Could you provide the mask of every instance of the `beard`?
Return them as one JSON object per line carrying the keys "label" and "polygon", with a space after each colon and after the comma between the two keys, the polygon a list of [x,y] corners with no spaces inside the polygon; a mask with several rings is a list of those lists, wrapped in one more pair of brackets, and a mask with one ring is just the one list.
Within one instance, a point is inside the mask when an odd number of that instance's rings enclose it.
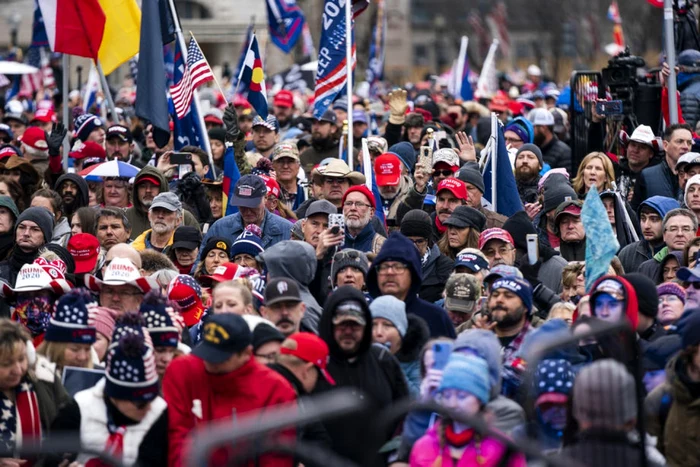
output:
{"label": "beard", "polygon": [[153,232],[157,233],[158,234],[163,234],[174,230],[175,226],[167,223],[162,223],[158,222],[160,223],[154,223],[152,227]]}
{"label": "beard", "polygon": [[515,170],[515,178],[517,182],[522,182],[526,183],[535,180],[537,177],[537,172],[534,171],[528,166],[524,167],[521,167]]}
{"label": "beard", "polygon": [[539,147],[541,147],[544,142],[546,138],[546,136],[542,133],[536,133],[534,136],[534,144],[538,146]]}
{"label": "beard", "polygon": [[312,137],[311,144],[314,149],[318,150],[322,150],[327,148],[332,145],[333,145],[334,141],[334,137],[331,135],[327,137],[322,137],[315,133]]}
{"label": "beard", "polygon": [[365,228],[369,223],[371,219],[370,212],[368,211],[367,215],[358,219],[346,219],[345,222],[347,227],[356,230],[361,230]]}
{"label": "beard", "polygon": [[508,310],[500,306],[496,306],[495,308],[489,311],[493,316],[493,312],[498,311],[505,311],[506,313],[497,322],[496,326],[500,329],[506,329],[514,326],[518,324],[522,319],[523,315],[526,311],[524,307],[521,307],[514,312],[508,312]]}

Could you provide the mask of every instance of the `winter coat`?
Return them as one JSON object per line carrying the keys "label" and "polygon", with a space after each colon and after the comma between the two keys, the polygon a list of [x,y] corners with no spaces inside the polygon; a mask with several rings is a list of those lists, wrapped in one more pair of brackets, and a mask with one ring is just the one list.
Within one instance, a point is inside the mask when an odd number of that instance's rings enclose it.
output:
{"label": "winter coat", "polygon": [[481,205],[476,209],[480,212],[486,217],[486,222],[485,229],[494,228],[502,228],[504,224],[508,218],[505,216],[485,207]]}
{"label": "winter coat", "polygon": [[563,270],[569,262],[560,255],[554,254],[547,260],[543,261],[538,273],[537,279],[544,285],[556,293],[560,293],[562,290],[562,274]]}
{"label": "winter coat", "polygon": [[[146,177],[150,177],[159,180],[159,193],[168,192],[168,181],[161,171],[152,166],[148,165],[139,171],[134,180],[132,198],[132,206],[126,209],[126,216],[131,226],[131,232],[130,239],[134,240],[145,231],[150,229],[150,223],[148,219],[148,208],[145,207],[138,198],[137,189],[137,185],[141,178]],[[194,226],[200,229],[198,220],[187,210],[183,210],[183,225]]]}
{"label": "winter coat", "polygon": [[673,258],[677,260],[678,264],[682,266],[682,261],[683,251],[669,251],[668,247],[664,247],[655,255],[651,259],[646,261],[640,265],[638,272],[645,275],[653,280],[657,285],[663,282],[663,268],[666,262]]}
{"label": "winter coat", "polygon": [[694,129],[697,123],[700,119],[700,74],[693,74],[685,77],[686,73],[680,73],[679,78],[678,90],[680,93],[679,103],[681,107],[683,119]]}
{"label": "winter coat", "polygon": [[515,181],[521,201],[523,205],[537,202],[539,197],[538,192],[538,183],[540,178],[539,176],[530,182]]}
{"label": "winter coat", "polygon": [[406,333],[402,339],[400,350],[395,355],[400,364],[408,385],[409,392],[412,397],[417,398],[419,394],[421,379],[420,369],[421,363],[419,359],[421,351],[426,342],[430,339],[430,332],[424,320],[414,315],[408,315],[408,325]]}
{"label": "winter coat", "polygon": [[624,247],[618,254],[618,256],[625,272],[633,272],[638,271],[642,264],[652,258],[653,251],[650,243],[645,238]]}
{"label": "winter coat", "polygon": [[267,278],[284,277],[292,278],[298,283],[302,300],[306,308],[301,324],[302,330],[318,334],[318,325],[323,310],[309,290],[309,286],[313,280],[316,273],[317,263],[314,248],[306,242],[292,241],[286,241],[267,249],[261,254],[268,272]]}
{"label": "winter coat", "polygon": [[564,168],[571,171],[572,159],[571,149],[565,142],[560,141],[555,135],[550,142],[540,148],[542,153],[544,162],[552,168]]}
{"label": "winter coat", "polygon": [[655,388],[647,397],[645,401],[645,410],[647,418],[647,429],[650,434],[658,437],[658,444],[660,449],[666,456],[668,465],[675,466],[700,466],[700,398],[690,390],[691,386],[698,387],[698,383],[691,382],[687,374],[684,363],[676,357],[669,362],[666,367],[667,379],[665,383]]}
{"label": "winter coat", "polygon": [[[163,397],[168,404],[168,419],[169,465],[175,467],[183,465],[188,449],[189,436],[194,429],[200,428],[215,420],[230,419],[234,415],[239,417],[249,412],[258,411],[264,414],[266,408],[281,405],[296,405],[296,394],[289,382],[276,372],[259,363],[253,358],[232,372],[223,374],[211,374],[206,371],[203,360],[193,355],[186,355],[174,359],[168,368],[162,382]],[[266,455],[260,458],[260,465],[275,466],[292,466],[292,460],[286,456]],[[212,461],[212,465],[224,465]],[[293,429],[290,434],[295,437]]]}
{"label": "winter coat", "polygon": [[52,237],[50,243],[56,244],[66,248],[72,234],[70,225],[69,221],[66,217],[62,217],[58,223],[54,228]]}
{"label": "winter coat", "polygon": [[[263,247],[266,249],[284,240],[289,240],[291,236],[291,229],[293,224],[287,220],[266,210],[261,227],[263,233],[262,238]],[[206,244],[209,238],[214,237],[225,237],[231,239],[237,238],[244,230],[244,226],[240,213],[236,213],[224,217],[216,221],[209,229],[203,240],[202,246]]]}
{"label": "winter coat", "polygon": [[[456,337],[454,327],[445,310],[418,297],[422,283],[421,268],[421,261],[418,251],[410,240],[399,232],[393,232],[386,241],[371,266],[376,266],[388,260],[400,261],[408,265],[411,275],[411,286],[405,301],[407,314],[413,314],[422,318],[428,325],[432,337],[446,336],[452,338]],[[370,295],[375,298],[382,294],[379,288],[376,267],[371,267],[368,273],[366,283]]]}
{"label": "winter coat", "polygon": [[385,200],[382,196],[381,200],[377,200],[378,204],[378,209],[383,209],[384,211],[385,219],[396,219],[398,210],[401,203],[407,196],[413,185],[412,179],[408,175],[403,175],[400,180],[398,192],[394,198]]}
{"label": "winter coat", "polygon": [[[385,409],[393,403],[408,397],[408,390],[405,379],[398,362],[384,346],[372,345],[372,316],[363,294],[355,289],[347,286],[337,289],[328,299],[320,322],[319,335],[329,346],[329,359],[327,369],[335,381],[338,388],[352,388],[363,393],[366,401],[376,410]],[[324,423],[332,440],[332,450],[338,454],[364,466],[384,466],[386,461],[377,454],[378,448],[391,438],[395,431],[396,426],[388,427],[383,436],[374,436],[373,420],[366,417],[354,417]],[[350,356],[341,349],[334,337],[333,315],[339,304],[347,300],[354,300],[361,304],[366,322],[361,343],[356,353]],[[324,380],[319,379],[314,393],[325,392],[334,389]]]}
{"label": "winter coat", "polygon": [[647,200],[653,196],[660,196],[678,200],[681,193],[678,181],[678,177],[673,173],[665,159],[658,164],[644,169],[637,178],[634,190],[634,194],[630,204],[633,210],[637,210],[643,201]]}
{"label": "winter coat", "polygon": [[579,242],[567,242],[561,241],[559,251],[561,255],[567,262],[576,261],[585,261],[585,246],[586,240],[584,237],[584,240]]}
{"label": "winter coat", "polygon": [[[136,238],[130,245],[139,252],[148,249],[155,249],[151,243],[151,235],[152,229],[148,229]],[[172,245],[174,236],[174,230],[171,237],[163,251]]]}
{"label": "winter coat", "polygon": [[366,253],[378,253],[386,238],[375,232],[374,227],[370,221],[354,239],[350,234],[346,228],[345,231],[345,242],[342,248],[345,249],[354,249]]}
{"label": "winter coat", "polygon": [[[414,445],[411,453],[409,466],[414,467],[431,467],[437,465],[445,467],[498,466],[518,467],[526,465],[525,458],[522,454],[515,454],[506,463],[502,464],[503,457],[506,452],[506,446],[496,439],[487,437],[479,437],[478,444],[475,439],[469,443],[457,463],[452,460],[449,447],[440,442],[438,432],[439,425],[437,424],[427,431]],[[437,464],[436,460],[440,458],[441,462]]]}
{"label": "winter coat", "polygon": [[55,366],[46,367],[37,364],[32,373],[29,373],[29,379],[33,382],[39,408],[39,414],[43,432],[47,432],[53,421],[59,412],[60,407],[68,403],[71,399],[62,384],[55,371]]}
{"label": "winter coat", "polygon": [[[591,429],[579,433],[573,443],[562,450],[561,455],[564,461],[571,459],[587,466],[606,467],[635,466],[641,465],[641,455],[639,447],[632,443],[627,433],[621,432],[614,432],[597,429]],[[646,466],[651,467],[656,467],[661,465],[648,458]]]}
{"label": "winter coat", "polygon": [[437,245],[434,243],[430,250],[430,255],[426,264],[422,264],[422,282],[418,297],[428,302],[433,303],[441,299],[447,280],[452,272],[454,261],[441,253]]}

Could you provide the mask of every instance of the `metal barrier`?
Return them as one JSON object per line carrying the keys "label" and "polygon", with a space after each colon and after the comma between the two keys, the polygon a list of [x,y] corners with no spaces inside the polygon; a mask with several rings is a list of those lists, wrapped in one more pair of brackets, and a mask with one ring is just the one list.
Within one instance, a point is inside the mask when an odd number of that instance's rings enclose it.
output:
{"label": "metal barrier", "polygon": [[126,467],[123,463],[112,456],[102,452],[84,448],[81,444],[80,439],[80,432],[69,433],[52,434],[42,441],[41,445],[25,443],[17,452],[0,452],[0,458],[9,458],[18,457],[23,459],[34,458],[41,458],[48,455],[62,456],[65,453],[81,453],[95,456],[105,463],[117,467]]}
{"label": "metal barrier", "polygon": [[569,111],[570,115],[570,124],[572,155],[572,166],[569,171],[571,178],[575,177],[578,167],[583,159],[588,153],[588,134],[589,126],[592,116],[592,108],[595,104],[597,99],[605,97],[605,89],[602,84],[603,78],[601,71],[577,71],[572,73],[570,83],[571,95]]}

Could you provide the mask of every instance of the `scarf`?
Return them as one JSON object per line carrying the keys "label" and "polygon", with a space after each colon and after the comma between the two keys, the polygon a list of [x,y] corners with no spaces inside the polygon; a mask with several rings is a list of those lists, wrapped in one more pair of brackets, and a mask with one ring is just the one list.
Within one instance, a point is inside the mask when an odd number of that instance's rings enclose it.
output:
{"label": "scarf", "polygon": [[444,226],[440,221],[438,216],[436,214],[435,221],[435,225],[437,230],[441,235],[445,233],[447,229],[447,226]]}
{"label": "scarf", "polygon": [[4,260],[6,258],[13,246],[15,241],[15,236],[12,231],[0,235],[0,260]]}
{"label": "scarf", "polygon": [[28,253],[23,251],[19,248],[15,248],[11,254],[9,258],[9,262],[11,267],[11,271],[13,271],[13,277],[17,274],[23,265],[33,263],[38,256],[38,250],[34,250]]}
{"label": "scarf", "polygon": [[455,431],[453,423],[448,423],[445,427],[444,433],[446,442],[452,447],[461,448],[465,447],[473,438],[476,431],[472,428],[466,429],[459,433]]}
{"label": "scarf", "polygon": [[32,381],[25,375],[15,390],[15,402],[0,392],[0,409],[1,413],[0,422],[0,442],[5,450],[12,451],[16,450],[16,437],[19,429],[23,445],[27,446],[32,443],[40,443],[42,433],[38,401]]}
{"label": "scarf", "polygon": [[186,266],[182,266],[176,259],[173,260],[174,265],[178,268],[180,274],[189,275],[191,271],[192,267],[192,265]]}
{"label": "scarf", "polygon": [[[117,425],[114,421],[111,411],[109,409],[109,403],[106,403],[107,407],[107,427],[109,432],[109,436],[106,442],[104,452],[105,454],[113,457],[118,460],[122,460],[124,441],[124,436],[127,429],[126,425]],[[85,467],[107,467],[112,465],[104,462],[98,458],[94,458],[89,460],[85,463]]]}

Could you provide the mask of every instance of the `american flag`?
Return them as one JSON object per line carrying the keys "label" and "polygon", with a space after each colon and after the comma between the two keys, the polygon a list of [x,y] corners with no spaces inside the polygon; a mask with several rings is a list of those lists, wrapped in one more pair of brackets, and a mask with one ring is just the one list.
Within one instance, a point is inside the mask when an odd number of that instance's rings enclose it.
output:
{"label": "american flag", "polygon": [[33,96],[36,91],[47,88],[54,87],[56,83],[53,75],[53,71],[49,64],[49,58],[43,47],[30,47],[27,52],[25,58],[25,63],[40,69],[35,73],[22,75],[19,91],[21,95]]}
{"label": "american flag", "polygon": [[214,79],[213,73],[195,40],[192,37],[188,47],[186,64],[182,79],[169,89],[171,94],[177,116],[181,119],[185,117],[189,111],[195,89],[201,85]]}

